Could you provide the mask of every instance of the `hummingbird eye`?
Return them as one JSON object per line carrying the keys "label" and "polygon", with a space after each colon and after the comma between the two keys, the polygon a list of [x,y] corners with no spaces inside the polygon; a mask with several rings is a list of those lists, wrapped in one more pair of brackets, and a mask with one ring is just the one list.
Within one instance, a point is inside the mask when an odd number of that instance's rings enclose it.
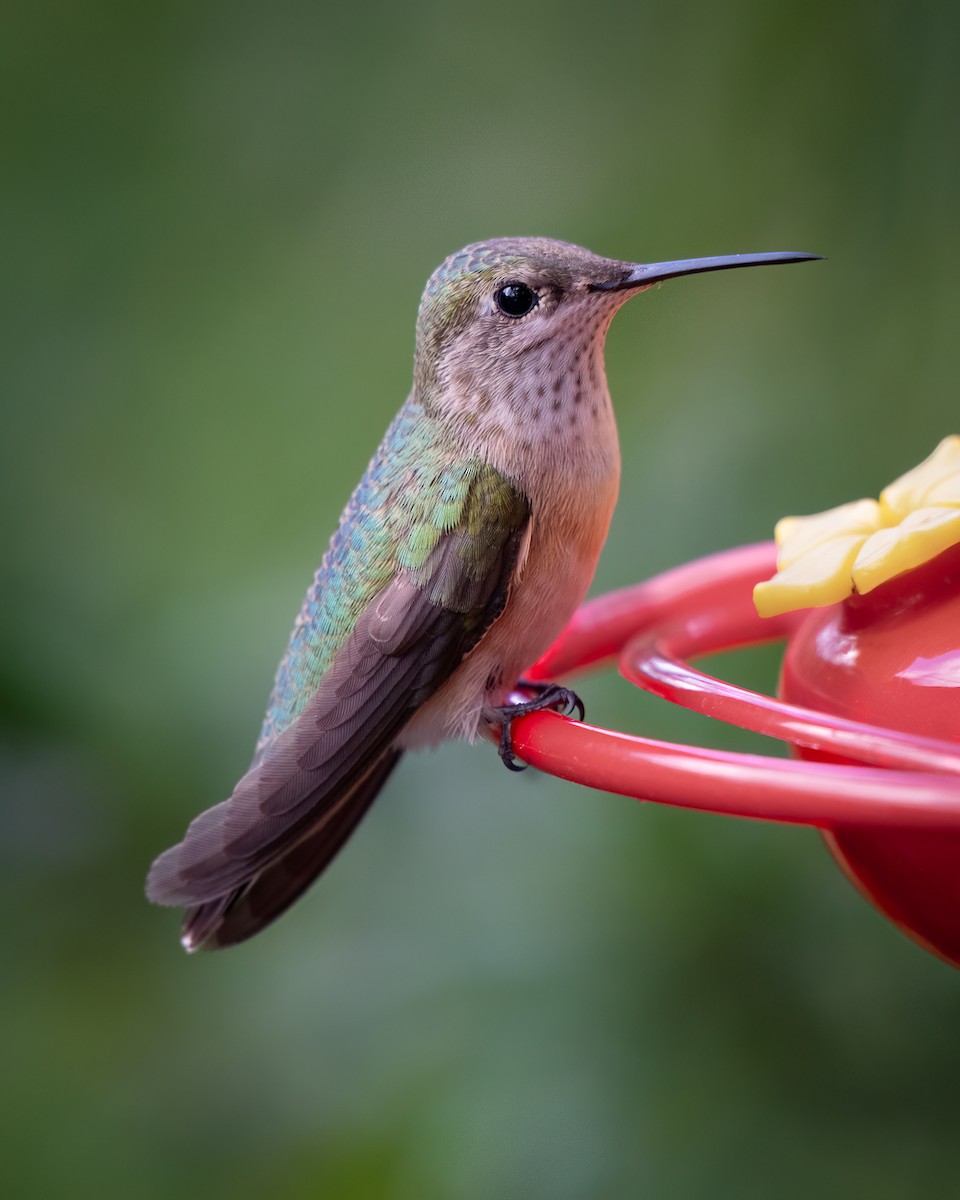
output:
{"label": "hummingbird eye", "polygon": [[512,282],[499,287],[494,294],[494,299],[500,311],[509,317],[518,318],[526,315],[536,308],[539,302],[539,295],[524,283]]}

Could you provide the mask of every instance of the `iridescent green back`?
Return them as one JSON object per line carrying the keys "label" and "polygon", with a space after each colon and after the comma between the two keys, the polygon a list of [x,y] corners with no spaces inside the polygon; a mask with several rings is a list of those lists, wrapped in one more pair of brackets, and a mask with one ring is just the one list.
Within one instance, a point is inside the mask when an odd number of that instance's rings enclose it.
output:
{"label": "iridescent green back", "polygon": [[[480,459],[455,457],[449,430],[410,399],[395,418],[344,511],[294,625],[286,654],[279,666],[257,748],[258,759],[269,744],[301,714],[367,605],[401,570],[416,578],[443,535],[462,524],[457,574],[477,579],[492,567],[491,548],[502,545],[501,530],[520,528],[528,513],[526,502],[502,477]],[[458,609],[459,579],[450,577],[443,594],[431,595],[431,602]]]}

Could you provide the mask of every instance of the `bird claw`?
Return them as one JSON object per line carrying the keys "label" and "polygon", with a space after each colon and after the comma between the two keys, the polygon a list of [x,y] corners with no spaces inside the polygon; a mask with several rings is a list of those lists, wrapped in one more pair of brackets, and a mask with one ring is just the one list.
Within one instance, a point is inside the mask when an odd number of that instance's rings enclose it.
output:
{"label": "bird claw", "polygon": [[511,730],[511,719],[505,720],[501,726],[501,730],[498,749],[499,756],[504,766],[512,772],[521,772],[527,770],[527,764],[518,761],[513,753]]}
{"label": "bird claw", "polygon": [[504,705],[493,710],[493,718],[500,723],[501,729],[498,752],[502,762],[507,769],[515,772],[524,771],[528,765],[519,762],[514,755],[511,731],[512,723],[516,718],[547,709],[569,716],[576,712],[580,722],[586,716],[583,702],[575,692],[559,685],[550,683],[535,683],[520,679],[517,686],[519,690],[537,693],[533,699],[514,704]]}

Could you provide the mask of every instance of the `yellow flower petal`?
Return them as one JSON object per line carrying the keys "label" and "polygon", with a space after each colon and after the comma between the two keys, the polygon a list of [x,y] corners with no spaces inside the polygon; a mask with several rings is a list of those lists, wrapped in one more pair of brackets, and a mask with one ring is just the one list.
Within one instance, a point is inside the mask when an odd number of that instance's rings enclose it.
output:
{"label": "yellow flower petal", "polygon": [[768,617],[796,609],[829,605],[847,597],[851,591],[851,567],[865,539],[863,532],[835,537],[814,547],[776,574],[771,580],[757,584],[753,593],[754,606],[761,617]]}
{"label": "yellow flower petal", "polygon": [[787,517],[778,523],[775,533],[778,550],[778,575],[754,589],[754,603],[761,616],[773,616],[788,610],[833,604],[856,591],[865,594],[888,580],[929,561],[960,540],[960,436],[946,437],[926,460],[885,488],[878,502],[863,499],[808,517]]}
{"label": "yellow flower petal", "polygon": [[930,488],[926,495],[926,506],[951,507],[960,507],[960,473],[947,478]]}
{"label": "yellow flower petal", "polygon": [[932,503],[930,492],[952,479],[955,484],[960,481],[960,436],[953,435],[944,439],[928,458],[886,487],[881,494],[880,503],[886,525],[890,525],[902,519],[912,512]]}
{"label": "yellow flower petal", "polygon": [[839,506],[821,513],[803,517],[787,517],[780,520],[775,529],[775,538],[778,548],[777,566],[781,570],[790,566],[799,558],[826,542],[847,535],[859,534],[862,539],[882,527],[882,522],[878,503],[871,499],[864,499]]}
{"label": "yellow flower petal", "polygon": [[954,508],[940,507],[924,507],[910,513],[896,526],[878,531],[866,540],[856,557],[852,570],[853,580],[858,592],[865,594],[890,579],[931,559],[960,540],[960,511]]}

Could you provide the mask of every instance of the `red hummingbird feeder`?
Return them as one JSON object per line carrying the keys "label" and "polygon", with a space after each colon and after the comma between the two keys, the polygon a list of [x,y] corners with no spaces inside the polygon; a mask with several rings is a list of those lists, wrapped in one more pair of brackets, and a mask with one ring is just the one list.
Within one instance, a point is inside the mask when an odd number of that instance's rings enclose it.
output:
{"label": "red hummingbird feeder", "polygon": [[[777,542],[746,546],[704,558],[585,604],[528,676],[542,682],[615,660],[625,679],[665,699],[712,717],[786,741],[797,757],[782,759],[675,744],[594,727],[543,711],[513,723],[513,751],[530,766],[584,785],[641,799],[723,814],[817,827],[848,878],[903,932],[953,965],[960,966],[960,438],[947,438],[928,460],[885,490],[879,501],[861,501],[812,518],[788,518],[777,527]],[[706,675],[688,664],[691,658],[773,639],[787,639],[777,700]]]}

